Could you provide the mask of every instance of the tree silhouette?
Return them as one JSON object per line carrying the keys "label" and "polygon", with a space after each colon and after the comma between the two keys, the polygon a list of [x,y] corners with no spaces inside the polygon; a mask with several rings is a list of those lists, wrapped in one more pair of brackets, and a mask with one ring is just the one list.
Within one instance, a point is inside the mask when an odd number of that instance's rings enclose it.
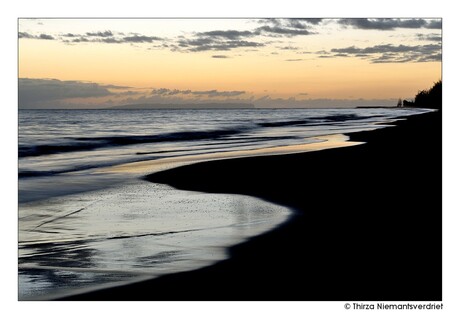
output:
{"label": "tree silhouette", "polygon": [[442,107],[442,81],[440,80],[436,82],[429,90],[425,90],[419,91],[415,98],[413,102],[407,101],[403,101],[408,103],[404,103],[404,106],[410,106],[411,104],[416,107],[430,108],[441,109]]}

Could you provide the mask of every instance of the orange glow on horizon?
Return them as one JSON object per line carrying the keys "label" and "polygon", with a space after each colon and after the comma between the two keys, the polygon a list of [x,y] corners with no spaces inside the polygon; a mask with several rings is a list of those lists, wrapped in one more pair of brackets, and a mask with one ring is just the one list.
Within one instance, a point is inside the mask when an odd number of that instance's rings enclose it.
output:
{"label": "orange glow on horizon", "polygon": [[[164,88],[184,90],[246,91],[245,98],[252,96],[256,98],[269,95],[273,98],[318,99],[388,99],[412,97],[420,90],[431,86],[433,82],[441,78],[441,62],[372,63],[364,58],[352,57],[343,57],[321,58],[319,53],[315,53],[315,48],[334,47],[336,39],[344,47],[363,47],[364,41],[357,40],[364,31],[345,30],[341,36],[339,30],[336,37],[332,35],[322,38],[318,35],[286,39],[291,47],[312,47],[309,52],[303,54],[301,50],[279,50],[280,44],[269,44],[254,51],[245,48],[227,51],[182,52],[146,44],[90,43],[68,44],[61,41],[30,39],[19,39],[19,78],[53,78],[61,80],[87,81],[96,83],[129,86],[135,88]],[[378,39],[389,41],[381,31]],[[421,31],[407,30],[411,35]],[[73,20],[68,20],[69,28]],[[116,28],[107,26],[107,30]],[[52,34],[64,34],[60,31]],[[246,41],[256,41],[251,38]]]}

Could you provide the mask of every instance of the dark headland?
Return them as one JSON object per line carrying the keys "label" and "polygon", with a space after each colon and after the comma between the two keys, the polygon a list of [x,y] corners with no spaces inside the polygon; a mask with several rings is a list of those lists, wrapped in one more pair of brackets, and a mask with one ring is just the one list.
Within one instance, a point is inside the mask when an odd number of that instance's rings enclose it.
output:
{"label": "dark headland", "polygon": [[247,194],[292,207],[298,212],[287,222],[276,229],[231,248],[229,259],[199,270],[168,275],[144,282],[73,296],[72,300],[280,300],[335,301],[347,300],[374,301],[442,301],[442,144],[441,111],[436,111],[399,120],[395,126],[378,130],[351,134],[351,140],[367,142],[357,146],[291,155],[266,156],[205,162],[181,167],[147,176],[148,181],[168,184],[180,189],[208,192]]}

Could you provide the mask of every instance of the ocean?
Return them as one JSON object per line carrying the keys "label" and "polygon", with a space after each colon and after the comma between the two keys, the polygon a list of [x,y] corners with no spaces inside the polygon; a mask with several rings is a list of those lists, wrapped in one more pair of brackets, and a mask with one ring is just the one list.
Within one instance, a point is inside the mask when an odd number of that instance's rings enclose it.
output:
{"label": "ocean", "polygon": [[[273,228],[284,222],[295,213],[291,209],[248,196],[229,194],[209,194],[178,190],[166,185],[150,183],[141,178],[149,173],[198,161],[265,154],[279,154],[333,146],[346,142],[346,133],[376,129],[394,124],[395,120],[430,111],[425,109],[362,108],[358,109],[243,109],[221,110],[19,110],[18,145],[19,210],[18,214],[19,250],[19,300],[47,299],[99,288],[152,278],[165,274],[199,268],[227,258],[227,248]],[[338,143],[322,146],[331,141]]]}

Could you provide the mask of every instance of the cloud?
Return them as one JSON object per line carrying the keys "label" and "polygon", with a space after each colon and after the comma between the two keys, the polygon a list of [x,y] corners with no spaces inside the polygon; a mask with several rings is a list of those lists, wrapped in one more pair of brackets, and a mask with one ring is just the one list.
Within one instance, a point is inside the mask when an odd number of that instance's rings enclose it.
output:
{"label": "cloud", "polygon": [[75,43],[88,42],[92,42],[87,38],[81,37],[77,38],[72,39],[72,41],[70,42]]}
{"label": "cloud", "polygon": [[267,18],[263,19],[260,19],[256,21],[260,24],[269,24],[279,26],[284,25],[290,27],[301,29],[302,28],[307,28],[311,26],[312,25],[317,25],[321,23],[321,22],[326,19],[320,18]]}
{"label": "cloud", "polygon": [[[345,53],[341,53],[331,54],[328,52],[326,54],[322,54],[318,56],[318,58],[322,58],[322,59],[326,58],[343,57],[347,57],[351,56]],[[357,56],[356,54],[355,56]]]}
{"label": "cloud", "polygon": [[184,90],[172,89],[162,88],[157,89],[153,89],[151,92],[152,95],[168,96],[181,95],[208,96],[206,97],[232,97],[242,95],[246,93],[246,91],[224,91],[212,90],[200,91]]}
{"label": "cloud", "polygon": [[285,19],[287,25],[294,28],[299,29],[305,29],[309,27],[311,26],[309,25],[317,25],[322,22],[323,19],[319,18],[292,18],[290,19]]}
{"label": "cloud", "polygon": [[152,95],[164,95],[169,96],[182,94],[187,95],[187,94],[191,94],[192,91],[190,90],[182,90],[174,89],[161,88],[157,89],[153,89],[151,92]]}
{"label": "cloud", "polygon": [[289,20],[293,21],[295,20],[304,22],[309,24],[316,25],[320,24],[325,19],[321,18],[294,18]]}
{"label": "cloud", "polygon": [[242,95],[246,93],[245,91],[221,91],[213,90],[210,90],[206,91],[192,91],[192,94],[197,95],[205,95],[209,97],[230,97]]}
{"label": "cloud", "polygon": [[19,32],[18,34],[18,38],[33,38],[35,37],[30,34],[26,32]]}
{"label": "cloud", "polygon": [[428,55],[423,57],[420,57],[418,61],[419,62],[431,62],[442,61],[442,55],[441,53],[437,53],[437,54]]}
{"label": "cloud", "polygon": [[151,43],[154,41],[159,41],[164,39],[154,36],[149,36],[137,34],[133,34],[128,36],[119,36],[123,33],[118,33],[117,37],[114,32],[107,30],[108,31],[94,32],[87,32],[84,34],[80,34],[68,33],[62,34],[56,37],[47,34],[33,35],[26,32],[18,32],[18,38],[40,39],[45,40],[59,40],[65,43],[74,43],[72,44],[81,43],[87,43],[92,42],[112,44],[133,43]]}
{"label": "cloud", "polygon": [[257,22],[265,25],[257,28],[253,31],[255,34],[268,36],[275,37],[290,37],[315,34],[316,33],[309,29],[312,25],[321,23],[321,19],[298,19],[292,18],[290,19],[262,19]]}
{"label": "cloud", "polygon": [[226,55],[212,55],[212,58],[223,59],[231,58],[230,56]]}
{"label": "cloud", "polygon": [[96,40],[90,41],[91,42],[99,42],[111,44],[117,44],[122,43],[124,42],[120,39],[119,39],[112,37],[108,37],[106,38],[100,38]]}
{"label": "cloud", "polygon": [[47,34],[33,35],[30,34],[26,32],[19,32],[18,34],[18,38],[36,39],[45,40],[54,40],[56,39],[52,36]]}
{"label": "cloud", "polygon": [[[107,85],[77,81],[62,81],[54,79],[39,79],[19,78],[19,108],[26,108],[94,108],[98,109],[118,105],[158,103],[175,104],[200,103],[250,103],[262,108],[269,108],[290,107],[295,108],[318,107],[352,107],[360,105],[395,105],[397,99],[379,100],[365,100],[361,99],[347,100],[323,99],[298,99],[294,97],[286,98],[272,98],[268,95],[258,98],[251,96],[245,96],[246,91],[220,91],[215,89],[198,91],[161,88],[154,88],[151,92],[141,91],[123,91],[116,93],[111,92],[107,89],[122,90],[130,87],[107,84]],[[308,92],[299,92],[298,96],[307,96]]]}
{"label": "cloud", "polygon": [[130,89],[134,87],[127,86],[123,86],[108,84],[110,85],[100,85],[100,87],[108,89],[113,89],[117,90],[122,89]]}
{"label": "cloud", "polygon": [[242,40],[224,40],[219,37],[211,37],[201,37],[193,39],[189,39],[181,38],[173,48],[173,50],[191,52],[214,51],[227,51],[238,48],[252,48],[261,47],[265,46],[265,44],[257,42]]}
{"label": "cloud", "polygon": [[343,48],[339,48],[331,49],[330,54],[335,53],[335,55],[319,56],[322,57],[345,56],[361,57],[369,60],[374,63],[392,63],[415,62],[426,62],[441,61],[441,45],[439,44],[413,45],[415,46],[403,45],[384,44],[369,47],[359,48],[354,46]]}
{"label": "cloud", "polygon": [[441,42],[442,40],[442,36],[439,34],[426,34],[428,35],[422,34],[417,34],[417,39],[419,40],[433,42]]}
{"label": "cloud", "polygon": [[398,28],[417,29],[421,28],[438,29],[442,29],[442,23],[440,19],[431,20],[423,19],[392,19],[386,18],[378,19],[356,18],[349,18],[345,19],[341,19],[337,20],[338,24],[346,27],[350,27],[358,29],[371,30],[393,30]]}
{"label": "cloud", "polygon": [[41,79],[19,78],[18,83],[18,93],[19,107],[23,108],[46,107],[50,101],[51,102],[71,98],[83,98],[100,97],[112,95],[112,94],[107,88],[96,83],[83,82],[79,81],[62,81],[55,79]]}
{"label": "cloud", "polygon": [[243,38],[252,37],[257,35],[257,34],[251,31],[247,31],[227,30],[214,30],[216,31],[201,32],[196,34],[197,36],[202,37],[215,37],[223,39],[233,40],[237,40]]}
{"label": "cloud", "polygon": [[121,38],[113,37],[105,37],[99,38],[92,40],[89,41],[92,42],[99,42],[111,44],[133,43],[152,43],[153,41],[157,41],[162,40],[162,38],[153,36],[137,35],[133,35],[131,36],[126,36]]}
{"label": "cloud", "polygon": [[[66,40],[62,41],[68,43],[90,42],[94,42],[114,44],[129,43],[151,43],[154,41],[159,41],[163,39],[161,38],[152,36],[140,35],[135,35],[122,37],[106,36],[102,36],[104,37],[98,36],[93,35],[91,36],[79,36],[70,41]],[[78,35],[73,35],[74,38]]]}
{"label": "cloud", "polygon": [[344,53],[348,54],[361,53],[367,54],[372,53],[386,53],[391,52],[396,53],[407,52],[411,52],[430,53],[441,49],[441,46],[438,44],[418,45],[414,46],[401,45],[397,46],[390,44],[385,44],[383,45],[378,45],[370,47],[362,48],[358,48],[354,46],[344,48],[336,49],[332,49],[331,52]]}
{"label": "cloud", "polygon": [[130,43],[152,43],[153,41],[157,41],[162,40],[162,38],[153,36],[135,35],[131,36],[128,36],[123,38],[123,42]]}
{"label": "cloud", "polygon": [[151,94],[156,95],[162,95],[167,93],[171,91],[170,89],[162,88],[158,89],[153,89],[151,92]]}
{"label": "cloud", "polygon": [[303,61],[304,59],[297,58],[295,59],[287,59],[284,61],[292,62]]}
{"label": "cloud", "polygon": [[276,47],[280,50],[297,50],[300,48],[292,46],[288,45],[289,46],[280,47]]}
{"label": "cloud", "polygon": [[[121,91],[116,93],[112,93],[114,94],[110,96],[112,97],[113,96],[115,98],[123,98],[127,96],[139,96],[143,95],[144,92],[134,91],[129,90],[127,91]],[[113,99],[109,99],[111,100],[107,100],[106,103],[108,102],[113,104]]]}
{"label": "cloud", "polygon": [[301,35],[308,35],[314,33],[307,29],[306,21],[298,19],[262,19],[265,25],[258,27],[253,30],[215,30],[195,33],[194,37],[186,38],[182,36],[177,40],[176,44],[171,46],[172,51],[189,52],[214,51],[227,51],[239,48],[254,48],[263,47],[268,43],[250,40],[250,39],[258,36],[281,37],[285,36],[289,37]]}
{"label": "cloud", "polygon": [[[259,21],[264,25],[251,30],[216,30],[194,33],[194,37],[188,38],[180,36],[174,45],[170,46],[173,51],[188,52],[215,51],[227,51],[239,48],[254,48],[266,46],[267,42],[253,41],[252,38],[261,36],[276,37],[289,37],[314,34],[315,33],[308,29],[311,25],[320,23],[322,19],[263,19]],[[285,47],[284,50],[293,49],[298,49],[293,47]]]}
{"label": "cloud", "polygon": [[115,35],[109,30],[106,31],[100,32],[86,32],[86,36],[93,37],[111,37]]}
{"label": "cloud", "polygon": [[260,34],[277,37],[278,36],[287,36],[289,37],[303,35],[307,35],[314,34],[314,33],[310,31],[305,29],[301,29],[289,28],[277,26],[263,26],[256,29],[256,31]]}
{"label": "cloud", "polygon": [[54,40],[54,37],[50,35],[44,34],[40,34],[39,37],[40,39],[47,40]]}
{"label": "cloud", "polygon": [[150,93],[152,94],[142,94],[136,97],[128,97],[124,99],[115,101],[117,102],[110,105],[146,104],[154,103],[169,104],[207,103],[223,103],[221,102],[230,103],[252,103],[254,97],[250,96],[243,96],[248,92],[242,91],[230,91],[208,90],[198,91],[174,89],[162,88],[155,88]]}
{"label": "cloud", "polygon": [[437,20],[432,20],[427,23],[426,28],[429,29],[442,29],[442,20],[440,19],[435,19]]}

